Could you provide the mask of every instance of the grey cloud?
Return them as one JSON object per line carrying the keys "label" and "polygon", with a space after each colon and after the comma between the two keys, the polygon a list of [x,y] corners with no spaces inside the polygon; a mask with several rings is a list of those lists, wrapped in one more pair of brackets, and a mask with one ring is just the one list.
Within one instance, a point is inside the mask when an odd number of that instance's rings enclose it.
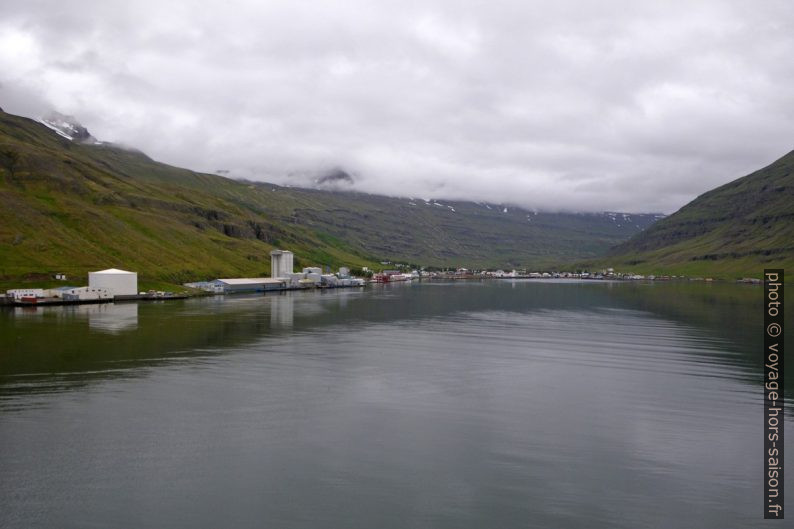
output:
{"label": "grey cloud", "polygon": [[226,2],[222,3],[34,0],[7,3],[0,25],[0,107],[31,116],[46,104],[78,117],[99,138],[136,146],[159,160],[200,170],[228,169],[236,176],[286,183],[339,166],[355,175],[358,189],[395,195],[509,202],[542,209],[672,211],[704,191],[752,171],[790,150],[794,139],[794,92],[788,89],[794,79],[794,38],[784,23],[794,16],[794,5],[783,1],[628,2],[446,1],[404,2]]}

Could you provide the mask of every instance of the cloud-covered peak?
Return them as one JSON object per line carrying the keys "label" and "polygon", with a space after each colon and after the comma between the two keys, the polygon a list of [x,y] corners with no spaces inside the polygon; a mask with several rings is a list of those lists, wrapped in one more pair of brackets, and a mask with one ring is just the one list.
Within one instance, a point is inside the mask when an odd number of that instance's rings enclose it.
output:
{"label": "cloud-covered peak", "polygon": [[82,125],[72,116],[65,115],[55,111],[51,111],[39,119],[40,122],[61,136],[74,141],[86,142],[88,141],[96,143],[96,139],[90,134],[86,128]]}

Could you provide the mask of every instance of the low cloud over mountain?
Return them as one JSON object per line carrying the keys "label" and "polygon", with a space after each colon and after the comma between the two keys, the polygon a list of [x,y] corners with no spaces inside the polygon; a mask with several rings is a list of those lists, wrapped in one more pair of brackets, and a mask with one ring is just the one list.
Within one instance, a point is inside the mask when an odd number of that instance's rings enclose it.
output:
{"label": "low cloud over mountain", "polygon": [[228,169],[233,176],[291,184],[295,175],[317,175],[339,166],[354,177],[354,189],[395,195],[506,202],[543,209],[673,211],[700,193],[770,162],[794,143],[794,91],[781,89],[794,81],[794,37],[785,22],[794,19],[794,4],[787,2],[746,3],[737,1],[671,2],[502,2],[495,4],[469,1],[268,3],[236,1],[196,8],[194,2],[110,1],[98,3],[46,0],[5,4],[0,22],[0,107],[36,118],[52,108],[76,117],[99,138],[138,147],[158,159],[200,170]]}

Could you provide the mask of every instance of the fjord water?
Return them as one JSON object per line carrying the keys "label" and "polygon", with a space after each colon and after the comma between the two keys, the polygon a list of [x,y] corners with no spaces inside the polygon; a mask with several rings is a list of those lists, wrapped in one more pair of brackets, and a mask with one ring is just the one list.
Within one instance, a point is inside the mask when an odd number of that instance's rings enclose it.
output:
{"label": "fjord water", "polygon": [[166,302],[3,310],[0,318],[0,527],[55,527],[494,528],[749,527],[762,525],[762,394],[761,288],[752,286],[551,281],[494,281],[406,284],[346,290],[221,297]]}

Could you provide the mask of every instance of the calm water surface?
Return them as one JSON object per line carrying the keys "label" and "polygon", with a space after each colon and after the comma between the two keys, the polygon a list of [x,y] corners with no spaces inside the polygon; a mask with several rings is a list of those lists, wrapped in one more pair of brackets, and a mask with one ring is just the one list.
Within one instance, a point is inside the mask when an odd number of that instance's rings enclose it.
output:
{"label": "calm water surface", "polygon": [[[762,520],[762,395],[761,288],[721,285],[493,281],[484,283],[408,284],[352,290],[211,298],[169,302],[0,311],[0,527],[336,528],[724,528],[784,526]],[[794,457],[790,416],[787,450]]]}

